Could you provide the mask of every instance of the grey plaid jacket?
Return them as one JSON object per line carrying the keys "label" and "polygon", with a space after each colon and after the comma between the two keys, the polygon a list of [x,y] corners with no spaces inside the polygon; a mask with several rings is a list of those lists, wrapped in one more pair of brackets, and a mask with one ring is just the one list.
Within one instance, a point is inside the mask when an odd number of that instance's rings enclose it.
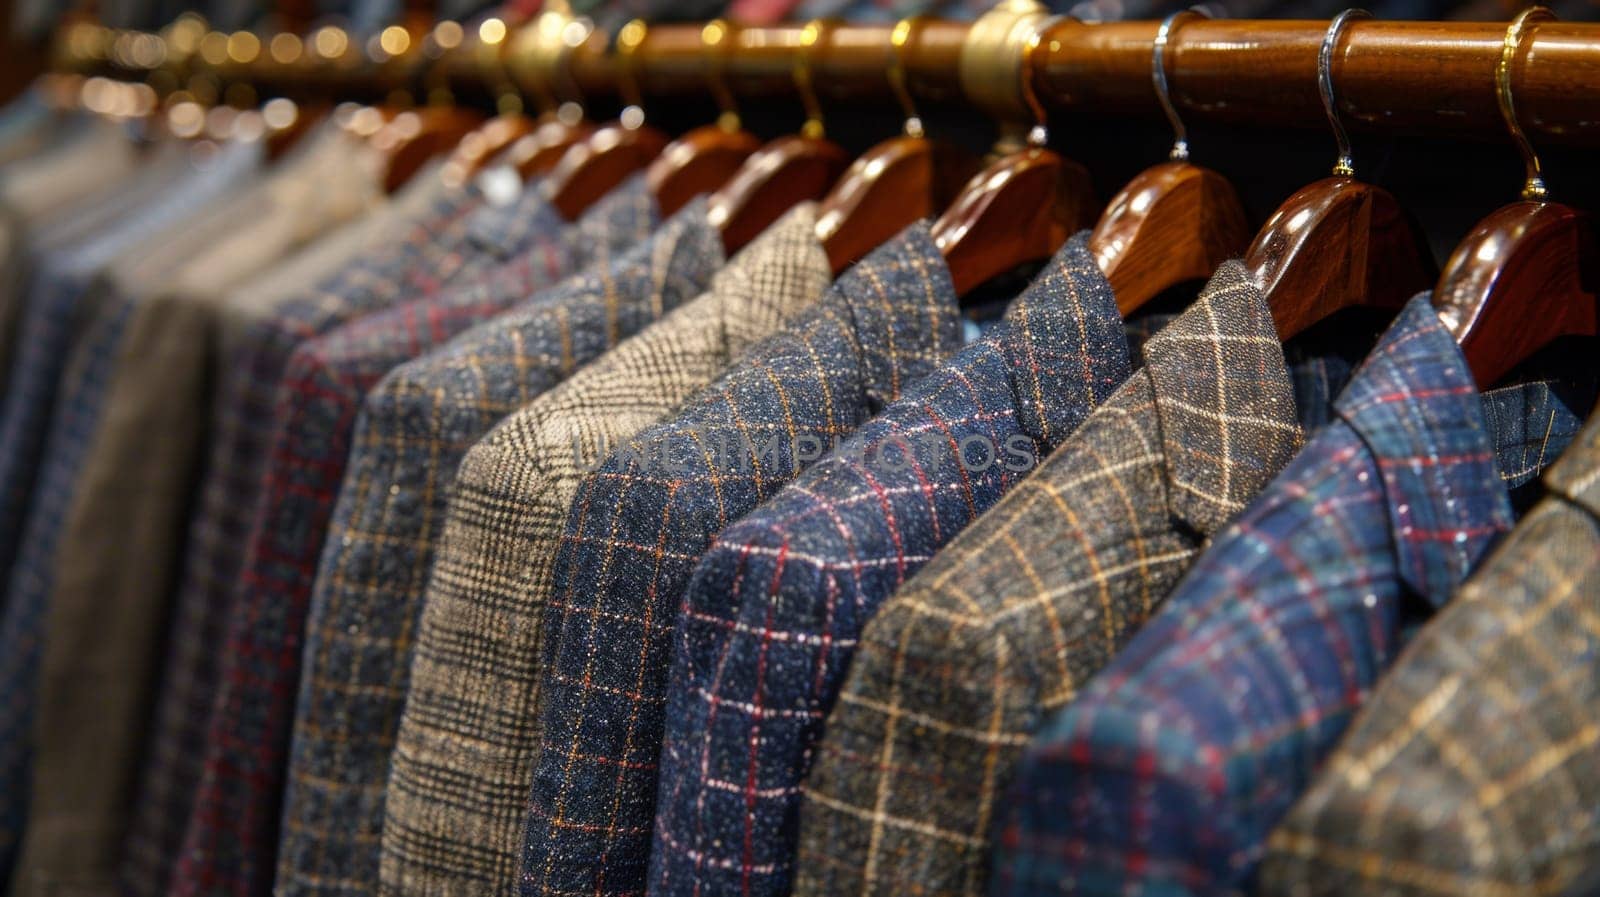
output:
{"label": "grey plaid jacket", "polygon": [[828,720],[802,794],[796,895],[892,895],[914,880],[925,895],[977,895],[983,892],[992,819],[1014,763],[1035,727],[1112,657],[1171,590],[1204,543],[1290,460],[1303,442],[1289,372],[1265,301],[1235,261],[1221,267],[1194,304],[1143,345],[1144,365],[1034,472],[952,542],[884,605],[865,628],[842,692]]}
{"label": "grey plaid jacket", "polygon": [[[711,277],[708,290],[504,420],[464,456],[422,613],[389,785],[379,876],[384,894],[503,894],[514,890],[522,821],[538,740],[535,705],[542,603],[549,586],[549,567],[567,508],[587,465],[595,464],[616,444],[658,419],[715,377],[744,347],[770,333],[824,291],[830,276],[827,260],[814,234],[814,206],[809,203],[789,213]],[[432,394],[413,376],[392,380],[388,390],[396,401],[408,393]],[[448,362],[465,371],[465,358]]]}
{"label": "grey plaid jacket", "polygon": [[1404,897],[1468,894],[1522,895],[1595,893],[1600,886],[1600,721],[1600,679],[1595,660],[1600,651],[1600,420],[1593,419],[1544,479],[1550,495],[1525,518],[1438,616],[1427,624],[1377,688],[1318,777],[1271,836],[1262,868],[1263,895],[1394,895]]}

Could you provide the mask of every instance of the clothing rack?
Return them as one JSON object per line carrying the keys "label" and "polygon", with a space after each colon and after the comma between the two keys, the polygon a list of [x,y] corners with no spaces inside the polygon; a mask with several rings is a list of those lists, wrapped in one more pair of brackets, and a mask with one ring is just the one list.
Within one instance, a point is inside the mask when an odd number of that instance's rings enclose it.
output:
{"label": "clothing rack", "polygon": [[[337,29],[323,29],[307,39],[242,39],[227,58],[174,48],[171,27],[162,36],[134,34],[82,23],[63,29],[57,64],[66,70],[124,78],[146,78],[154,69],[181,67],[287,94],[314,88],[323,96],[371,96],[446,75],[453,84],[494,91],[511,76],[525,89],[564,99],[614,94],[636,88],[645,98],[706,92],[717,77],[739,99],[795,94],[796,69],[807,65],[821,101],[892,97],[891,74],[898,60],[917,102],[967,101],[1004,120],[1027,121],[1019,77],[1026,39],[1038,28],[1045,32],[1032,69],[1036,94],[1049,111],[1080,109],[1148,117],[1162,114],[1151,82],[1151,48],[1159,23],[1146,21],[1088,24],[1006,4],[973,25],[933,20],[918,22],[897,53],[892,26],[804,24],[742,28],[719,23],[650,25],[629,53],[620,53],[613,36],[552,12],[514,30],[480,29],[489,42],[456,26],[442,48],[399,25],[383,35],[400,53],[383,53],[379,37],[363,45]],[[1493,85],[1506,27],[1499,23],[1390,22],[1361,19],[1349,26],[1332,63],[1343,117],[1352,130],[1507,140]],[[1196,20],[1175,33],[1166,51],[1172,98],[1186,121],[1325,129],[1316,78],[1317,54],[1328,25],[1320,21]],[[1600,24],[1544,22],[1525,40],[1512,71],[1520,119],[1534,141],[1600,146]]]}

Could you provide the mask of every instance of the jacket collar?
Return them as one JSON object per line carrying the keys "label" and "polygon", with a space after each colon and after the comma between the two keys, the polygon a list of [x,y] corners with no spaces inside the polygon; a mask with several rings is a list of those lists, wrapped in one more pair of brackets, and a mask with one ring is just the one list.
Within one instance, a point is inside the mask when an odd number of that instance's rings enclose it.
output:
{"label": "jacket collar", "polygon": [[944,360],[960,346],[962,329],[950,273],[931,235],[928,222],[917,222],[871,253],[843,274],[820,302],[837,307],[852,320],[866,399],[873,415],[896,399],[910,382]]}
{"label": "jacket collar", "polygon": [[1545,484],[1550,491],[1559,495],[1600,521],[1600,416],[1596,416],[1583,429],[1574,442],[1545,476]]}
{"label": "jacket collar", "polygon": [[1381,478],[1400,575],[1414,591],[1435,606],[1442,606],[1491,543],[1513,524],[1512,507],[1496,459],[1496,446],[1484,416],[1484,407],[1462,355],[1424,294],[1411,300],[1368,357],[1336,404],[1338,415],[1360,436]]}
{"label": "jacket collar", "polygon": [[1210,536],[1233,517],[1275,476],[1303,444],[1290,378],[1265,298],[1249,281],[1243,265],[1233,260],[1220,267],[1195,303],[1147,341],[1143,348],[1144,374],[1150,378],[1168,478],[1169,511],[1204,536]]}
{"label": "jacket collar", "polygon": [[720,347],[724,364],[743,352],[750,344],[781,328],[781,323],[817,300],[832,280],[827,254],[815,234],[816,202],[802,202],[780,218],[718,270],[711,281],[711,293],[716,297]]}
{"label": "jacket collar", "polygon": [[1053,448],[1074,431],[1085,416],[1114,392],[1132,373],[1126,333],[1111,287],[1090,253],[1087,230],[1072,237],[1007,310],[1003,328],[989,335],[1005,358],[1020,427],[1048,450]]}

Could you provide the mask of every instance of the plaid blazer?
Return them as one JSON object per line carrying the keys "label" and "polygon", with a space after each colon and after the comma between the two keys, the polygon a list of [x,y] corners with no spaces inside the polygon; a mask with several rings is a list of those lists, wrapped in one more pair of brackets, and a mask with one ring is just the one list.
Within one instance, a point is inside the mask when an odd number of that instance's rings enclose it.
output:
{"label": "plaid blazer", "polygon": [[660,314],[697,295],[721,260],[720,235],[709,225],[703,205],[696,203],[617,259],[604,258],[487,326],[388,376],[370,393],[355,429],[345,476],[312,593],[294,725],[275,890],[278,895],[376,890],[386,781],[406,688],[411,636],[432,556],[433,532],[440,526],[460,456],[497,418],[534,397]]}
{"label": "plaid blazer", "polygon": [[960,535],[881,607],[865,628],[803,787],[796,894],[893,894],[911,880],[930,895],[976,895],[984,889],[991,821],[1012,765],[1038,722],[1110,658],[1174,585],[1202,543],[1269,481],[1302,444],[1289,372],[1264,299],[1235,261],[1222,265],[1195,303],[1142,345],[1144,364],[1031,475]]}
{"label": "plaid blazer", "polygon": [[1056,893],[1064,880],[1085,894],[1157,893],[1250,894],[1268,833],[1299,794],[1389,663],[1421,608],[1441,606],[1514,517],[1507,488],[1529,480],[1570,441],[1582,421],[1544,384],[1480,397],[1459,351],[1424,294],[1409,303],[1335,404],[1341,418],[1325,428],[1241,517],[1218,537],[1162,608],[1073,702],[1046,723],[1020,765],[998,843],[996,894]]}
{"label": "plaid blazer", "polygon": [[668,696],[649,884],[652,893],[687,895],[710,890],[787,896],[791,885],[801,781],[824,717],[831,707],[863,626],[883,601],[955,535],[1025,476],[1131,373],[1127,341],[1112,291],[1088,251],[1086,232],[1073,237],[1008,310],[1002,323],[905,391],[904,396],[755,511],[722,532],[695,570],[680,611]]}
{"label": "plaid blazer", "polygon": [[[814,235],[814,205],[804,203],[773,225],[713,276],[707,292],[622,344],[499,425],[464,457],[423,613],[389,789],[383,836],[381,887],[385,894],[511,893],[515,891],[523,818],[538,740],[536,703],[542,602],[550,586],[549,568],[568,507],[586,467],[597,464],[615,444],[660,418],[709,382],[749,343],[763,338],[825,290],[831,275],[825,254]],[[462,371],[455,380],[475,384],[480,377]],[[720,240],[705,253],[720,258]]]}
{"label": "plaid blazer", "polygon": [[203,770],[178,867],[178,894],[261,893],[270,883],[278,837],[281,792],[298,681],[305,614],[327,525],[348,452],[354,421],[366,392],[394,367],[527,296],[593,255],[630,245],[647,234],[656,216],[642,177],[631,181],[568,231],[552,207],[543,205],[525,246],[514,260],[487,272],[475,281],[353,321],[294,350],[279,388],[271,448],[224,643],[224,664],[206,742]]}
{"label": "plaid blazer", "polygon": [[310,293],[285,302],[239,328],[236,363],[222,365],[198,507],[190,523],[183,575],[168,627],[167,661],[163,670],[120,877],[124,890],[138,897],[166,897],[202,767],[202,753],[218,684],[221,642],[242,560],[242,550],[264,463],[272,416],[274,389],[296,344],[373,308],[391,304],[402,292],[431,293],[466,266],[466,230],[478,201],[474,191],[445,191],[435,178],[418,188],[434,187],[414,213],[418,222],[386,246],[349,266]]}
{"label": "plaid blazer", "polygon": [[1595,598],[1600,597],[1600,421],[1593,420],[1544,478],[1550,495],[1520,523],[1441,613],[1423,628],[1379,684],[1307,791],[1272,833],[1260,873],[1265,894],[1404,895],[1593,893],[1600,879],[1595,843],[1600,834],[1600,730],[1593,718],[1600,701],[1600,679],[1594,674],[1600,629]]}
{"label": "plaid blazer", "polygon": [[811,308],[752,349],[724,375],[688,402],[676,418],[640,432],[584,478],[570,511],[554,562],[554,583],[544,614],[541,679],[541,745],[529,803],[521,889],[525,895],[637,893],[645,888],[674,619],[694,565],[718,532],[757,506],[823,453],[822,447],[846,436],[959,348],[961,329],[948,272],[924,223],[915,224],[862,260]]}

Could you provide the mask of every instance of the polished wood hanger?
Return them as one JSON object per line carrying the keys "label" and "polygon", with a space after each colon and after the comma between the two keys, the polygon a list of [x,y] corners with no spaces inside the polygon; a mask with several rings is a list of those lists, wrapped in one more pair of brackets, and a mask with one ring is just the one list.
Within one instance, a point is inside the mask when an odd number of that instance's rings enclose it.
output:
{"label": "polished wood hanger", "polygon": [[581,110],[573,103],[570,112],[555,110],[544,113],[534,120],[534,127],[529,133],[518,139],[508,152],[508,161],[517,169],[520,176],[525,180],[544,175],[556,166],[565,153],[575,145],[589,138],[595,132],[595,125],[582,117]]}
{"label": "polished wood hanger", "polygon": [[547,194],[555,207],[567,220],[573,220],[600,198],[652,162],[669,143],[666,135],[646,123],[632,69],[632,56],[644,39],[647,25],[641,20],[632,20],[620,30],[616,39],[618,80],[626,106],[617,120],[601,127],[584,140],[571,146],[545,178]]}
{"label": "polished wood hanger", "polygon": [[1590,215],[1568,206],[1548,201],[1539,162],[1517,119],[1511,95],[1510,68],[1525,32],[1531,24],[1555,18],[1547,8],[1533,7],[1519,15],[1508,29],[1496,80],[1501,109],[1513,138],[1523,153],[1527,171],[1522,200],[1497,210],[1477,225],[1450,256],[1432,298],[1445,325],[1455,337],[1480,388],[1491,387],[1507,373],[1561,336],[1600,336],[1600,249]]}
{"label": "polished wood hanger", "polygon": [[1351,17],[1368,15],[1362,10],[1345,10],[1330,23],[1319,57],[1319,79],[1324,105],[1339,144],[1340,156],[1333,175],[1296,192],[1272,215],[1244,255],[1244,264],[1251,280],[1266,296],[1280,339],[1287,340],[1343,309],[1360,306],[1395,309],[1432,283],[1436,269],[1419,229],[1393,196],[1381,188],[1355,180],[1348,139],[1339,117],[1332,87],[1331,62],[1340,32]]}
{"label": "polished wood hanger", "polygon": [[1172,31],[1184,18],[1206,15],[1193,9],[1170,14],[1158,29],[1153,52],[1153,79],[1156,93],[1174,129],[1175,139],[1169,161],[1141,172],[1112,199],[1089,238],[1088,247],[1111,286],[1123,316],[1132,313],[1169,288],[1188,281],[1209,277],[1223,261],[1240,256],[1251,239],[1243,206],[1233,185],[1219,173],[1190,163],[1186,131],[1170,98],[1164,62],[1165,48]]}
{"label": "polished wood hanger", "polygon": [[821,198],[844,170],[849,158],[843,149],[825,137],[820,108],[811,87],[810,52],[823,36],[824,23],[814,21],[805,25],[793,77],[809,116],[799,135],[777,138],[749,157],[730,181],[710,196],[708,206],[709,219],[720,231],[726,251],[731,254],[740,250],[797,203]]}
{"label": "polished wood hanger", "polygon": [[672,215],[697,196],[711,193],[730,181],[747,159],[761,147],[760,140],[744,129],[731,94],[721,76],[723,57],[721,49],[733,27],[723,20],[714,20],[701,29],[702,43],[706,47],[709,72],[708,87],[721,108],[716,124],[693,129],[667,146],[647,168],[647,182],[662,216]]}
{"label": "polished wood hanger", "polygon": [[1073,232],[1092,224],[1099,209],[1086,168],[1048,149],[1044,112],[1033,89],[1034,58],[1048,28],[1035,32],[1023,53],[1022,92],[1037,121],[1025,148],[1000,159],[971,179],[943,215],[933,224],[932,235],[948,266],[957,294],[964,296],[983,283],[1018,266],[1050,258]]}
{"label": "polished wood hanger", "polygon": [[978,167],[974,158],[956,146],[927,138],[905,82],[902,50],[912,40],[915,17],[900,21],[890,36],[895,58],[890,71],[890,82],[906,113],[903,133],[874,146],[851,165],[819,205],[816,229],[835,275],[911,224],[946,208]]}
{"label": "polished wood hanger", "polygon": [[326,104],[299,106],[287,99],[269,100],[262,108],[261,113],[267,126],[266,145],[267,159],[276,161],[295,146],[313,127],[326,119],[332,108]]}
{"label": "polished wood hanger", "polygon": [[483,118],[480,114],[455,106],[439,106],[407,111],[397,115],[373,137],[373,142],[383,155],[383,184],[386,192],[392,194],[405,184],[430,160],[453,150],[466,135],[482,124]]}
{"label": "polished wood hanger", "polygon": [[466,179],[479,172],[504,150],[515,142],[533,131],[534,121],[521,113],[503,113],[488,120],[463,138],[452,153],[447,165],[459,171]]}

